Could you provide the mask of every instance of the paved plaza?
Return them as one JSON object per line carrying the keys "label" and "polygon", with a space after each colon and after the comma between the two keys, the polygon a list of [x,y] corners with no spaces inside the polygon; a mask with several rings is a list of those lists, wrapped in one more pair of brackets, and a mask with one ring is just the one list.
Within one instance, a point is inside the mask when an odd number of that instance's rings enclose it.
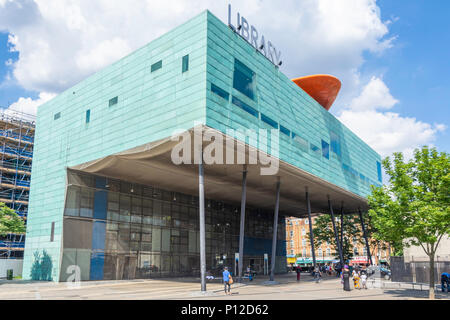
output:
{"label": "paved plaza", "polygon": [[[271,285],[264,284],[268,280],[265,276],[256,277],[254,281],[241,284],[233,284],[232,289],[232,296],[226,296],[223,291],[223,285],[219,282],[208,282],[207,287],[208,292],[205,296],[200,293],[199,279],[189,278],[165,279],[82,282],[79,286],[72,287],[65,283],[34,282],[24,281],[0,281],[0,300],[17,299],[81,299],[122,300],[136,299],[140,300],[145,299],[220,299],[231,300],[235,299],[250,300],[315,300],[319,299],[324,300],[395,300],[428,299],[428,291],[404,289],[390,289],[370,288],[366,290],[353,290],[349,292],[343,291],[339,279],[332,277],[326,277],[319,283],[315,283],[309,274],[302,274],[301,281],[297,282],[295,273],[288,274],[275,276],[279,284]],[[450,294],[436,292],[436,299],[449,299]]]}

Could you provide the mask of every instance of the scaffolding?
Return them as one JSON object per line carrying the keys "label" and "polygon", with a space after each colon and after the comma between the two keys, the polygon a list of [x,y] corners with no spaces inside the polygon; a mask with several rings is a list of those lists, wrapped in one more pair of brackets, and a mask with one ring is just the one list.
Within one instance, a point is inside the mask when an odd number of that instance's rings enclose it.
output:
{"label": "scaffolding", "polygon": [[[35,117],[32,115],[7,109],[0,111],[0,202],[2,202],[15,211],[26,223],[28,207],[31,173],[31,168],[34,142],[35,124]],[[0,237],[0,258],[22,258],[24,249],[25,238],[25,234],[10,234]]]}

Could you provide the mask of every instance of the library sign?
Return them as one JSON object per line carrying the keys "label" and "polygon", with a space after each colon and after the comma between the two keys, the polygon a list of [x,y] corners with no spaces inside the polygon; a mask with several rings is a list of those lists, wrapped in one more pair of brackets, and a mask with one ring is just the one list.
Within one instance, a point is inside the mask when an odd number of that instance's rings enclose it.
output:
{"label": "library sign", "polygon": [[231,21],[231,15],[232,10],[231,7],[231,3],[228,6],[228,26],[236,33],[237,33],[254,47],[273,63],[277,66],[279,66],[282,64],[281,57],[281,51],[278,51],[273,44],[269,41],[266,42],[264,35],[259,38],[259,34],[257,30],[254,26],[249,24],[247,20],[237,12],[236,19],[237,24],[234,26]]}

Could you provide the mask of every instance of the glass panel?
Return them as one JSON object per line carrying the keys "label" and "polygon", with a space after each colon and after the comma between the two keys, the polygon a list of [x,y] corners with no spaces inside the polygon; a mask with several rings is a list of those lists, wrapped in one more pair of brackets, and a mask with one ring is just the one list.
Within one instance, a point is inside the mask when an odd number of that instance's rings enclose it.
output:
{"label": "glass panel", "polygon": [[117,96],[109,100],[109,107],[110,107],[118,103],[118,98]]}
{"label": "glass panel", "polygon": [[67,197],[65,209],[65,215],[70,216],[78,216],[79,214],[79,210],[80,192],[80,188],[78,187],[73,186],[69,186],[67,192]]}
{"label": "glass panel", "polygon": [[329,144],[323,140],[322,141],[322,156],[327,159],[329,159]]}
{"label": "glass panel", "polygon": [[162,68],[162,60],[159,61],[151,65],[151,72],[157,71],[158,70]]}
{"label": "glass panel", "polygon": [[157,227],[154,227],[152,230],[152,251],[156,252],[160,252],[161,250],[161,228]]}
{"label": "glass panel", "polygon": [[184,57],[183,55],[182,62],[182,73],[186,72],[187,70],[188,72],[189,66],[189,55],[185,55]]}
{"label": "glass panel", "polygon": [[290,130],[285,127],[281,125],[280,126],[280,131],[289,137],[290,137],[291,133]]}
{"label": "glass panel", "polygon": [[336,155],[341,156],[341,149],[340,142],[340,138],[335,132],[331,131],[330,134],[330,139],[331,151],[335,153]]}
{"label": "glass panel", "polygon": [[89,189],[82,189],[80,195],[81,196],[80,201],[80,216],[83,217],[93,217],[93,209],[94,191]]}
{"label": "glass panel", "polygon": [[170,229],[162,229],[162,234],[161,247],[161,251],[168,252],[170,252]]}
{"label": "glass panel", "polygon": [[87,110],[86,113],[86,123],[89,123],[90,121],[90,110]]}
{"label": "glass panel", "polygon": [[233,96],[232,99],[232,103],[239,107],[250,114],[258,118],[259,114],[259,112],[255,109],[250,106],[239,99]]}
{"label": "glass panel", "polygon": [[234,70],[233,83],[233,87],[248,97],[253,100],[254,98],[254,85],[255,73],[241,62],[235,58]]}
{"label": "glass panel", "polygon": [[226,91],[220,88],[212,83],[211,84],[211,91],[221,97],[228,101],[229,97],[229,93]]}
{"label": "glass panel", "polygon": [[271,126],[276,129],[278,129],[278,123],[265,115],[261,113],[261,120]]}
{"label": "glass panel", "polygon": [[377,164],[377,168],[378,180],[380,182],[382,182],[382,176],[381,163],[377,161],[376,164]]}

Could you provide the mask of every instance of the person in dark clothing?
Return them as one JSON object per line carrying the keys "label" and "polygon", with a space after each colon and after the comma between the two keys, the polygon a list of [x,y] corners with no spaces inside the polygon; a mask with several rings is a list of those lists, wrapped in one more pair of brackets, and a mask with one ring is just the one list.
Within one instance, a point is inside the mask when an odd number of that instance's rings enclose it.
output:
{"label": "person in dark clothing", "polygon": [[450,278],[450,274],[445,272],[441,274],[441,288],[442,292],[449,292]]}
{"label": "person in dark clothing", "polygon": [[300,266],[297,266],[296,269],[297,277],[297,281],[300,281],[300,276],[301,270]]}

